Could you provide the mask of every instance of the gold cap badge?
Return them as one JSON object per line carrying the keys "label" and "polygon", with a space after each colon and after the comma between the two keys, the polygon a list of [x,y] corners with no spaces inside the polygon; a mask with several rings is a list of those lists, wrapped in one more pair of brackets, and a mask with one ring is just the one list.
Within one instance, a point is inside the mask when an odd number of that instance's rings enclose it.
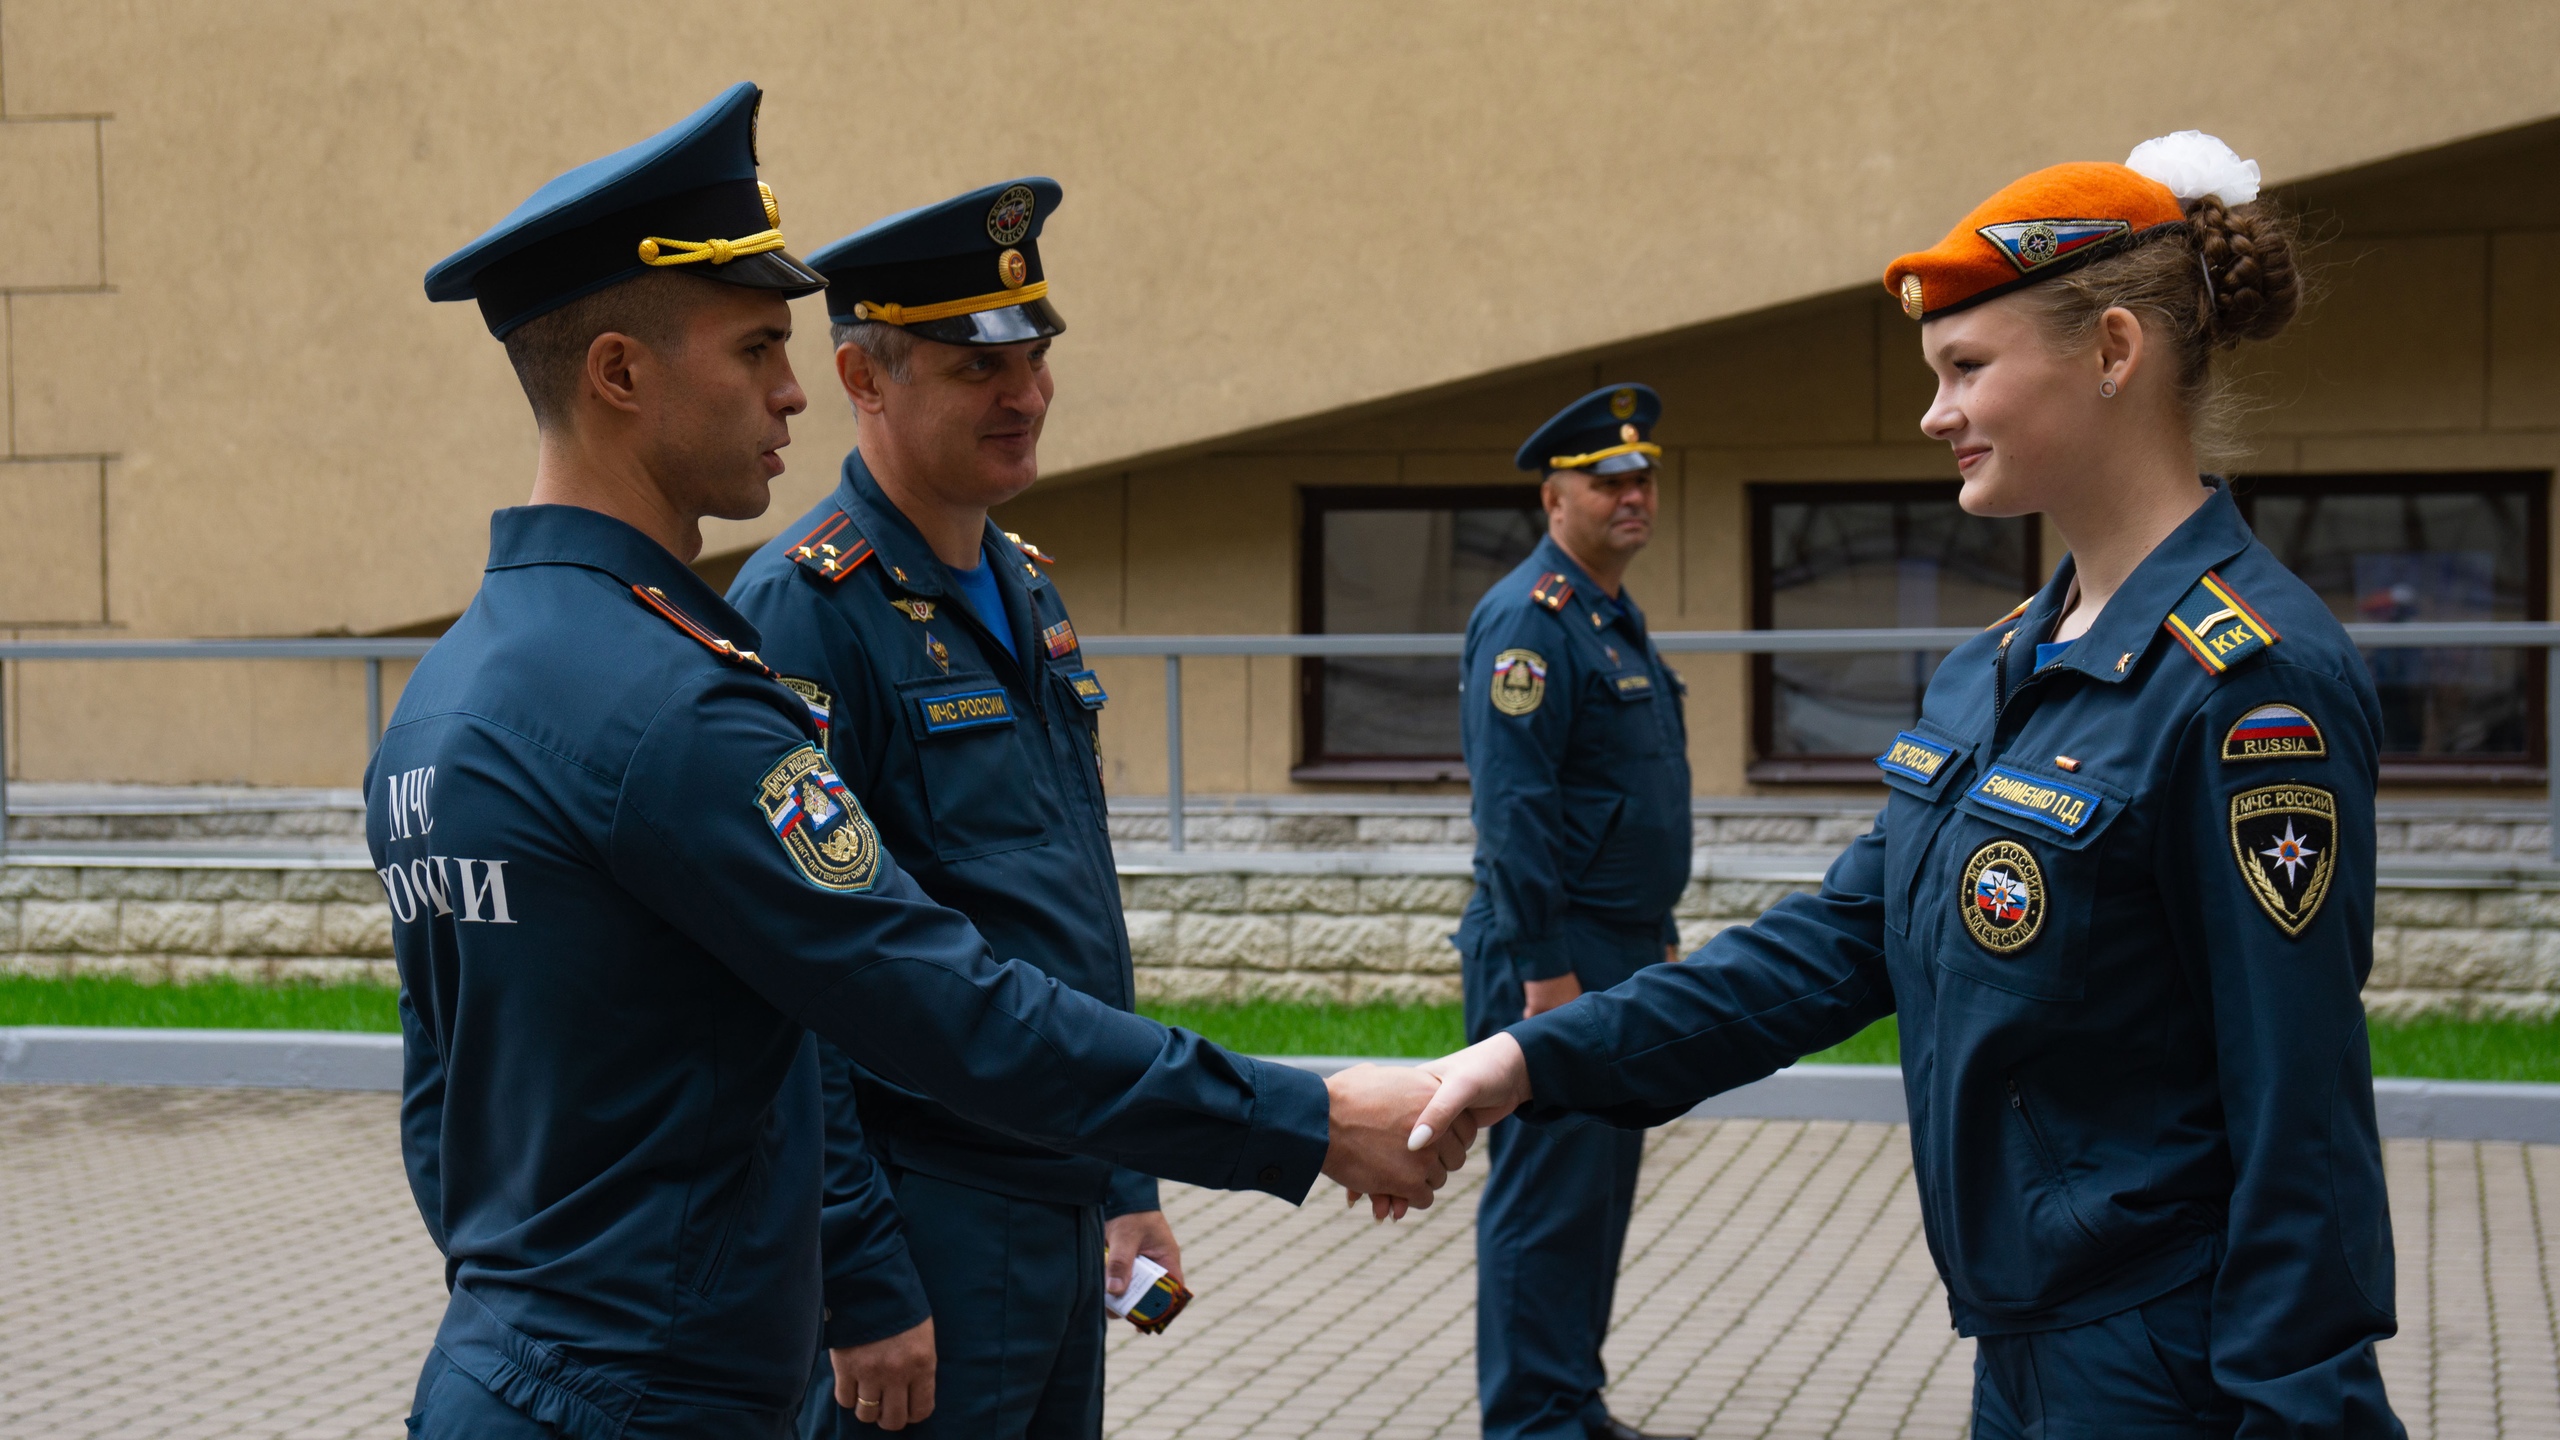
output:
{"label": "gold cap badge", "polygon": [[1633,444],[1639,441],[1640,435],[1637,427],[1632,422],[1623,424],[1620,428],[1620,436],[1622,443]]}
{"label": "gold cap badge", "polygon": [[1910,319],[1917,321],[1923,317],[1924,309],[1922,280],[1916,273],[1906,273],[1901,282],[1900,295],[1903,310]]}
{"label": "gold cap badge", "polygon": [[1004,287],[1010,289],[1022,288],[1027,279],[1027,262],[1019,250],[1007,248],[998,257],[997,266],[999,277]]}

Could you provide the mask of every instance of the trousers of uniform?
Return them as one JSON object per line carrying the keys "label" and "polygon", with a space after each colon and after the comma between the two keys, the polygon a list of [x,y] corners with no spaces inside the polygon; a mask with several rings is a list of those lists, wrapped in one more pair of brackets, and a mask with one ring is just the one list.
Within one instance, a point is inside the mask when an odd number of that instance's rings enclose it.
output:
{"label": "trousers of uniform", "polygon": [[[1601,1356],[1643,1153],[1643,1134],[1585,1119],[1534,1125],[1512,1118],[1488,1132],[1488,1172],[1479,1198],[1477,1224],[1478,1272],[1477,1373],[1484,1440],[1584,1440],[1587,1422],[1606,1413],[1601,1391],[1607,1379]],[[1623,927],[1575,917],[1567,922],[1567,950],[1585,992],[1610,988],[1664,955],[1657,926]],[[1515,972],[1500,956],[1468,956],[1464,977],[1469,1040],[1479,1041],[1520,1019],[1526,996]]]}
{"label": "trousers of uniform", "polygon": [[[1102,1220],[1100,1207],[1022,1199],[894,1167],[888,1171],[908,1245],[932,1310],[937,1355],[936,1408],[932,1418],[896,1433],[920,1440],[1099,1440],[1102,1419],[1104,1337]],[[801,1440],[846,1440],[887,1434],[835,1403],[831,1360],[822,1348],[800,1413]]]}
{"label": "trousers of uniform", "polygon": [[2210,1371],[2212,1273],[2207,1274],[2144,1304],[2086,1324],[2044,1332],[1985,1336],[1978,1338],[1972,1436],[1977,1440],[2219,1440],[2235,1434],[2241,1417],[2240,1407],[2214,1384]]}

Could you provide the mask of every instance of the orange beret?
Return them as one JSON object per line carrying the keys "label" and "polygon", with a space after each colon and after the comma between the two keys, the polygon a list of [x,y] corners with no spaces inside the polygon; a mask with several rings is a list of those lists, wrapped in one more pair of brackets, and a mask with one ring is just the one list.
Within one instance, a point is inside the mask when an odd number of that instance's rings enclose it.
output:
{"label": "orange beret", "polygon": [[2058,274],[2125,248],[2184,219],[2184,207],[2167,185],[2117,163],[2073,162],[2042,169],[2007,185],[1974,209],[1933,248],[1897,257],[1885,272],[1884,282],[1913,320],[1937,317]]}

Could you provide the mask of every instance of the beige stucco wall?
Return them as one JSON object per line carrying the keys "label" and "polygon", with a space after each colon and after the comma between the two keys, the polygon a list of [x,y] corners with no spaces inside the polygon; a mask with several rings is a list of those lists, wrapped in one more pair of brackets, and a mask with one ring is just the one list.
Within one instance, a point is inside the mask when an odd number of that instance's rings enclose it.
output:
{"label": "beige stucco wall", "polygon": [[[1510,457],[1519,439],[1561,404],[1597,385],[1640,379],[1663,392],[1667,480],[1658,535],[1628,578],[1657,629],[1747,628],[1749,593],[1746,487],[1754,481],[1952,480],[1948,452],[1916,429],[1933,387],[1912,326],[1884,294],[1862,289],[1756,319],[1301,433],[1284,441],[1037,491],[1006,510],[1005,522],[1061,556],[1056,575],[1090,634],[1296,630],[1300,486],[1520,483]],[[2285,338],[2245,355],[2263,409],[2251,427],[2248,471],[2321,473],[2552,470],[2560,465],[2560,190],[2522,177],[2560,175],[2560,126],[2300,188],[2319,299]],[[1289,782],[1299,751],[1294,661],[1197,659],[1185,663],[1186,787],[1201,793],[1323,789]],[[1701,794],[1748,794],[1747,661],[1740,657],[1685,657],[1694,775]],[[1115,696],[1105,737],[1108,774],[1122,794],[1164,790],[1162,662],[1124,661],[1100,666]]]}
{"label": "beige stucco wall", "polygon": [[[1054,173],[1070,197],[1044,244],[1074,336],[1046,460],[1061,479],[1128,474],[1120,598],[1133,623],[1231,627],[1259,614],[1152,554],[1265,526],[1286,502],[1257,499],[1293,461],[1242,455],[1172,467],[1249,435],[1287,435],[1422,396],[1847,289],[2017,170],[2195,123],[2229,134],[2282,178],[2339,170],[2560,112],[2560,13],[2536,0],[2483,0],[2450,26],[2437,10],[2374,1],[2258,7],[2233,58],[2227,8],[2202,0],[2018,14],[1989,0],[1913,8],[1855,0],[1773,7],[1740,0],[1287,5],[770,3],[748,13],[648,0],[610,9],[455,1],[8,0],[0,9],[0,393],[0,632],[243,635],[381,632],[454,614],[475,586],[489,510],[522,496],[533,435],[510,376],[470,307],[425,305],[419,275],[551,174],[665,125],[741,75],[766,85],[766,165],[802,249],[890,211],[1014,172]],[[21,776],[345,782],[362,757],[360,666],[12,666],[8,763]],[[840,406],[809,415],[768,519],[715,533],[715,550],[752,544],[821,491],[851,433]],[[1286,676],[1237,666],[1231,706],[1261,755],[1289,723]],[[1521,408],[1480,396],[1479,442],[1507,445]],[[1171,502],[1232,474],[1211,522]],[[815,302],[794,356],[825,374]],[[1836,425],[1829,397],[1792,419]],[[1277,783],[1239,758],[1233,783]]]}

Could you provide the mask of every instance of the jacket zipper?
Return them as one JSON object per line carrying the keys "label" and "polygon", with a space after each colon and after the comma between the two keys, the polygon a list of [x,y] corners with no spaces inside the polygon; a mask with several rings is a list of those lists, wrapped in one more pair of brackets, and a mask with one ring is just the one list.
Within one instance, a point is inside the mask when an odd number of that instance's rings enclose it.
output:
{"label": "jacket zipper", "polygon": [[2103,1243],[2082,1214],[2062,1174],[2057,1160],[2024,1102],[2022,1092],[2013,1076],[2005,1080],[2009,1103],[2018,1116],[2053,1188],[2076,1226],[2092,1244]]}

